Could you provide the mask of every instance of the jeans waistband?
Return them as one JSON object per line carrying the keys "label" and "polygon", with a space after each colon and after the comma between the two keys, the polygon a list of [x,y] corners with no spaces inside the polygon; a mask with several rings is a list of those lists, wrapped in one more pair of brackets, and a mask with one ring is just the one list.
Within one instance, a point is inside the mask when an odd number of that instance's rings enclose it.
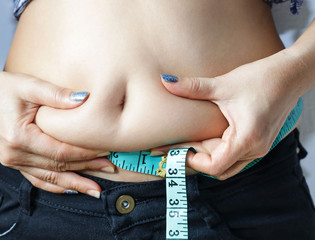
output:
{"label": "jeans waistband", "polygon": [[[97,199],[80,193],[76,195],[56,194],[45,191],[34,187],[17,171],[0,165],[0,182],[6,186],[12,191],[16,192],[17,196],[19,196],[21,205],[24,205],[25,212],[31,211],[31,206],[36,202],[43,204],[50,207],[72,212],[99,217],[103,217],[109,214],[118,214],[115,207],[107,207],[110,206],[114,206],[118,198],[122,195],[131,195],[135,200],[138,205],[152,199],[165,198],[165,180],[152,181],[148,182],[117,182],[86,175],[82,175],[93,180],[99,184],[102,189],[101,195],[101,199]],[[189,192],[188,199],[190,201],[198,196],[197,179],[197,175],[187,176],[187,191]]]}
{"label": "jeans waistband", "polygon": [[[106,206],[114,206],[118,197],[123,194],[128,194],[134,197],[135,201],[139,203],[147,201],[154,198],[165,198],[165,180],[135,183],[131,182],[116,182],[92,176],[84,175],[98,183],[103,190],[101,194],[101,200],[82,194],[75,195],[55,194],[38,189],[34,187],[17,171],[0,165],[0,181],[5,184],[12,190],[17,192],[23,199],[29,192],[31,199],[48,206],[62,209],[67,211],[96,216],[103,216],[107,214],[117,214],[116,209]],[[298,138],[298,131],[296,129],[281,141],[276,148],[271,151],[262,159],[260,163],[252,167],[252,168],[224,181],[213,179],[199,175],[193,175],[187,176],[187,185],[188,201],[196,198],[199,194],[199,189],[209,188],[224,185],[229,185],[236,181],[245,180],[251,175],[260,173],[265,171],[278,173],[277,172],[295,165],[294,160],[291,156],[296,153]],[[20,193],[21,185],[24,190]],[[273,168],[275,165],[282,166]]]}
{"label": "jeans waistband", "polygon": [[[267,175],[271,176],[274,174],[278,174],[282,171],[285,171],[290,168],[291,169],[295,167],[298,162],[296,158],[299,160],[303,158],[307,155],[306,151],[299,141],[299,133],[298,129],[294,129],[291,133],[286,136],[280,143],[265,156],[261,160],[260,162],[249,169],[238,174],[224,181],[215,180],[209,181],[204,177],[198,177],[198,183],[199,189],[221,186],[223,185],[227,186],[232,184],[237,181],[246,181],[246,179],[253,175],[269,173]],[[297,154],[297,147],[299,150],[299,154]]]}

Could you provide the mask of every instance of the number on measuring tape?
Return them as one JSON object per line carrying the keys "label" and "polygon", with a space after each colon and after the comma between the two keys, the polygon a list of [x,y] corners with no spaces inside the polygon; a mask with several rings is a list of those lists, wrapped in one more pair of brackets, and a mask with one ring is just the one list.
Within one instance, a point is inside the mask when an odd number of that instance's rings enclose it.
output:
{"label": "number on measuring tape", "polygon": [[[174,149],[168,152],[167,162],[164,157],[158,156],[151,156],[149,152],[142,151],[130,152],[112,152],[108,157],[116,166],[127,170],[160,176],[161,172],[165,175],[166,173],[166,193],[167,198],[166,221],[166,239],[188,239],[188,221],[187,204],[186,185],[185,166],[186,156],[189,149]],[[164,165],[166,162],[166,167],[164,170]],[[195,149],[189,148],[193,151]]]}
{"label": "number on measuring tape", "polygon": [[179,203],[179,200],[178,199],[172,200],[174,199],[169,199],[169,203],[171,206],[176,205],[180,204]]}
{"label": "number on measuring tape", "polygon": [[169,187],[177,186],[178,184],[173,180],[172,180],[168,183],[169,185]]}
{"label": "number on measuring tape", "polygon": [[[164,156],[151,156],[150,152],[143,151],[127,152],[112,152],[108,157],[116,166],[126,170],[165,177],[166,173],[167,205],[167,224],[166,239],[188,239],[187,207],[186,185],[185,176],[185,165],[186,155],[189,149],[196,152],[192,147],[188,149],[176,149],[169,151],[166,170],[164,167],[166,160]],[[272,150],[295,125],[301,115],[303,107],[303,102],[301,98],[299,98],[298,102],[286,120],[277,137],[273,143],[270,150]],[[263,158],[259,158],[254,160],[241,170],[241,172],[251,167],[260,161]],[[214,178],[214,177],[201,173],[199,173],[208,177]],[[178,214],[174,212],[175,208]]]}
{"label": "number on measuring tape", "polygon": [[170,156],[175,156],[179,154],[181,152],[178,150],[171,150],[170,152]]}
{"label": "number on measuring tape", "polygon": [[186,185],[185,166],[186,156],[189,149],[175,149],[168,152],[166,167],[166,181],[167,203],[166,223],[167,227],[166,232],[166,239],[188,239],[188,223],[187,202]]}
{"label": "number on measuring tape", "polygon": [[169,234],[171,237],[176,236],[180,235],[179,234],[179,231],[178,230],[172,231],[174,230],[170,230],[169,233]]}

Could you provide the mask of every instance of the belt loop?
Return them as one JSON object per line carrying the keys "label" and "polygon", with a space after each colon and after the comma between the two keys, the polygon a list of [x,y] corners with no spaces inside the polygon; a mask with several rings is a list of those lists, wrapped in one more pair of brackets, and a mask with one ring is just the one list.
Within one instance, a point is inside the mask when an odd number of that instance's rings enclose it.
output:
{"label": "belt loop", "polygon": [[299,139],[300,134],[299,130],[296,128],[294,131],[295,137],[297,141],[297,146],[299,150],[298,153],[298,159],[300,160],[306,157],[308,153],[307,152],[306,150],[302,145],[300,141],[300,137]]}
{"label": "belt loop", "polygon": [[27,180],[25,179],[24,178],[22,182],[20,185],[19,200],[21,208],[23,213],[30,216],[31,214],[31,192],[33,188],[32,184]]}
{"label": "belt loop", "polygon": [[107,191],[105,190],[104,189],[101,193],[101,199],[103,203],[103,206],[106,213],[108,209],[107,208]]}

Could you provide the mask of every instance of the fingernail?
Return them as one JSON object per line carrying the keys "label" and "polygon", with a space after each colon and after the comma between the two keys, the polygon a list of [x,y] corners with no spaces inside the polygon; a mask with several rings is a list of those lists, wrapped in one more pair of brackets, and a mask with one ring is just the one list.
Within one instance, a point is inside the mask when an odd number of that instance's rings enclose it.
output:
{"label": "fingernail", "polygon": [[107,173],[114,173],[115,171],[113,167],[105,167],[100,170]]}
{"label": "fingernail", "polygon": [[65,189],[64,194],[73,195],[78,194],[78,191],[72,190],[66,190]]}
{"label": "fingernail", "polygon": [[75,92],[71,94],[71,100],[79,102],[83,101],[87,97],[89,93],[87,92]]}
{"label": "fingernail", "polygon": [[111,153],[109,151],[105,151],[107,152],[104,152],[97,154],[96,158],[97,157],[104,157],[109,155]]}
{"label": "fingernail", "polygon": [[87,194],[91,196],[99,199],[100,197],[100,192],[95,190],[89,190],[88,189]]}
{"label": "fingernail", "polygon": [[162,79],[166,82],[174,82],[172,83],[178,82],[178,77],[170,75],[165,74],[161,74]]}
{"label": "fingernail", "polygon": [[166,154],[164,152],[156,150],[152,150],[150,155],[153,156],[160,156]]}

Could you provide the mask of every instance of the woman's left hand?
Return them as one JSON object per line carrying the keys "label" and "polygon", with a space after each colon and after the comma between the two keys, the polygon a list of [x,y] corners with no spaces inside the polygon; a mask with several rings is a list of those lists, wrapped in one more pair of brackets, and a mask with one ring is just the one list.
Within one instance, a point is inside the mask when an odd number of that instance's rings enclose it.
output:
{"label": "woman's left hand", "polygon": [[198,153],[194,154],[190,152],[187,158],[187,166],[199,171],[216,177],[221,180],[227,179],[241,171],[248,163],[257,158],[262,157],[267,154],[285,121],[289,114],[296,104],[301,94],[297,84],[292,84],[292,82],[297,82],[301,76],[296,74],[292,70],[297,65],[294,57],[287,54],[284,50],[271,56],[239,67],[226,74],[212,78],[179,77],[177,82],[172,81],[166,74],[167,81],[162,81],[164,85],[169,92],[178,96],[194,99],[200,99],[215,102],[229,123],[229,127],[224,132],[222,138],[210,139],[197,142],[189,142],[166,146],[152,149],[152,155],[162,154],[161,152],[167,153],[170,148],[193,146]]}

